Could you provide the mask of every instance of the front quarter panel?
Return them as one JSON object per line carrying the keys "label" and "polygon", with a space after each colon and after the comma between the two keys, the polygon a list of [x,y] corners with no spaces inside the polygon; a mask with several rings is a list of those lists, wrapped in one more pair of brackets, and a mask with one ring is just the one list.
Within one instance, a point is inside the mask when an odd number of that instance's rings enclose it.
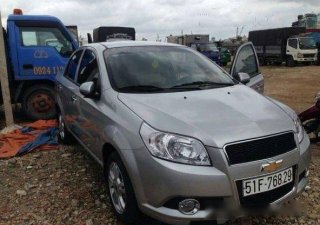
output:
{"label": "front quarter panel", "polygon": [[[140,134],[140,128],[143,120],[134,113],[117,98],[117,92],[111,89],[103,91],[102,98],[103,104],[100,105],[100,109],[104,117],[104,121],[98,121],[103,126],[102,139],[102,143],[110,143],[115,147],[120,150],[132,150],[137,149],[142,147],[142,144]],[[99,146],[100,150],[103,146]]]}

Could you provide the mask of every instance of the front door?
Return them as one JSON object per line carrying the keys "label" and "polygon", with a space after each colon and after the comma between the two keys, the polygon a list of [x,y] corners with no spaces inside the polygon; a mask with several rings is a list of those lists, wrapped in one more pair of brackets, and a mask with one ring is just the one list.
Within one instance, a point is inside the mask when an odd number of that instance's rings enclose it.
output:
{"label": "front door", "polygon": [[260,72],[258,59],[253,45],[250,41],[240,46],[232,63],[232,67],[231,68],[230,73],[233,77],[237,79],[239,77],[237,76],[239,72],[246,73],[250,76],[250,81],[246,85],[263,94],[264,90],[264,80],[263,76]]}
{"label": "front door", "polygon": [[74,44],[69,40],[67,35],[58,27],[40,27],[35,24],[35,26],[27,25],[29,26],[20,25],[15,28],[17,39],[16,45],[19,62],[19,73],[16,75],[18,79],[49,79],[53,80],[55,76],[58,72],[63,71],[68,59],[75,48]]}
{"label": "front door", "polygon": [[96,55],[93,50],[87,48],[84,53],[81,60],[76,81],[80,88],[83,83],[91,81],[95,83],[96,96],[91,98],[83,96],[78,89],[77,93],[78,103],[78,111],[76,120],[78,124],[79,131],[79,135],[83,144],[92,150],[97,158],[101,158],[101,150],[99,144],[103,134],[104,126],[106,123],[105,119],[101,112],[100,89],[100,74]]}

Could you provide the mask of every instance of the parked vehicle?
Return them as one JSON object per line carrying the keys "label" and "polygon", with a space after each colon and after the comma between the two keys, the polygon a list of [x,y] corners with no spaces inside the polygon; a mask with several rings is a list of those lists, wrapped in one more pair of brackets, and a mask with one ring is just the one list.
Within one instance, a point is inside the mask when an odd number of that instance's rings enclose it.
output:
{"label": "parked vehicle", "polygon": [[299,63],[313,63],[317,61],[317,49],[315,41],[312,37],[307,37],[300,34],[306,33],[306,28],[300,27],[288,27],[282,28],[263,30],[251,31],[249,33],[249,41],[253,42],[256,49],[260,64],[281,64],[285,61],[287,66],[293,66]]}
{"label": "parked vehicle", "polygon": [[204,55],[219,65],[221,64],[221,58],[219,50],[216,45],[217,44],[213,43],[208,42],[206,43],[192,43],[190,47],[196,50]]}
{"label": "parked vehicle", "polygon": [[299,117],[304,127],[304,128],[308,134],[313,134],[316,140],[320,138],[320,92],[316,94],[315,100],[315,104],[310,107],[304,111],[299,114]]}
{"label": "parked vehicle", "polygon": [[209,35],[207,34],[193,34],[189,35],[183,35],[173,36],[171,35],[167,37],[167,42],[170,43],[184,45],[192,48],[200,52],[219,65],[221,64],[219,51],[216,44],[213,42],[209,42]]}
{"label": "parked vehicle", "polygon": [[16,10],[19,15],[9,15],[7,22],[7,29],[4,36],[5,41],[8,66],[10,91],[14,103],[21,103],[23,110],[27,116],[33,119],[48,119],[56,116],[56,108],[54,96],[54,85],[55,75],[59,72],[64,70],[64,67],[73,51],[78,47],[77,43],[68,30],[60,20],[54,17],[50,16],[21,15],[21,11]]}
{"label": "parked vehicle", "polygon": [[225,66],[230,62],[231,62],[231,55],[230,51],[226,48],[225,47],[221,47],[219,48],[220,54],[221,63],[224,67]]}
{"label": "parked vehicle", "polygon": [[[249,87],[262,91],[253,80],[260,76],[256,55],[252,43],[247,43],[239,48],[231,69],[231,75],[199,53],[185,46],[155,42],[108,42],[83,46],[73,53],[63,75],[58,75],[56,79],[57,97],[59,108],[59,137],[62,142],[68,142],[73,135],[103,168],[112,205],[118,218],[127,223],[135,223],[139,211],[169,224],[189,224],[193,221],[216,220],[219,224],[229,219],[219,214],[220,207],[265,208],[271,205],[277,206],[299,195],[307,185],[308,167],[310,161],[309,140],[294,111],[283,104],[262,95]],[[235,217],[240,215],[232,211]]]}

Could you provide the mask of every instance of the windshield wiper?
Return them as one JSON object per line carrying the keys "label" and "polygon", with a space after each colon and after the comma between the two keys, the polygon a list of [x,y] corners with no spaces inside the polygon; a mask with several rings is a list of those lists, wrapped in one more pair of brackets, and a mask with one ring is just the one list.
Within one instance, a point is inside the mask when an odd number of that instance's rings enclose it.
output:
{"label": "windshield wiper", "polygon": [[150,92],[163,91],[166,89],[155,86],[151,85],[133,85],[131,86],[127,86],[119,88],[120,91],[123,91],[128,92],[126,91],[133,92]]}
{"label": "windshield wiper", "polygon": [[207,81],[197,81],[193,82],[187,83],[176,85],[170,88],[190,87],[188,86],[192,87],[196,86],[197,87],[216,86],[232,86],[235,84],[231,83],[222,83]]}

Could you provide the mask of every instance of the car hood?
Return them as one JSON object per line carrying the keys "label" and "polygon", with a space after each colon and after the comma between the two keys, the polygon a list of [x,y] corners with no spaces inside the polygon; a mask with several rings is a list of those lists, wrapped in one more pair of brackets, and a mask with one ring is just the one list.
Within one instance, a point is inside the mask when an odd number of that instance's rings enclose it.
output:
{"label": "car hood", "polygon": [[278,133],[291,130],[294,130],[294,124],[290,116],[277,105],[273,102],[250,88],[243,85],[236,85],[229,87],[212,89],[196,91],[165,93],[137,94],[127,93],[119,93],[118,98],[144,121],[156,129],[163,131],[194,137],[202,141],[205,145],[215,147],[221,148],[227,143]]}

